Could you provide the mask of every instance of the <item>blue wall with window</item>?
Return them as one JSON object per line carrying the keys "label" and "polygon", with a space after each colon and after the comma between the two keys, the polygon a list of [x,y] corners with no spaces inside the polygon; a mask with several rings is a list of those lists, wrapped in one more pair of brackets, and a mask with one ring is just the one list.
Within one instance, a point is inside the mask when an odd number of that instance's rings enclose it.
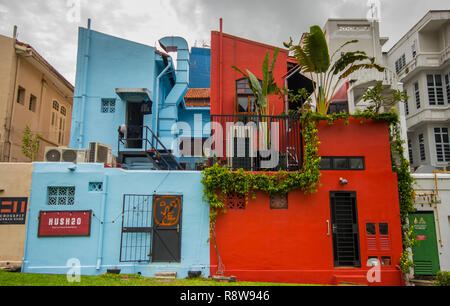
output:
{"label": "blue wall with window", "polygon": [[[209,205],[202,201],[201,173],[192,171],[127,171],[116,168],[104,168],[102,164],[78,164],[75,170],[67,169],[74,164],[66,163],[35,163],[34,167],[27,225],[27,231],[22,272],[33,273],[65,274],[73,267],[66,266],[69,260],[75,258],[81,263],[81,275],[96,275],[106,273],[107,269],[120,269],[122,273],[140,273],[144,276],[154,276],[156,272],[177,272],[177,277],[182,278],[186,277],[189,270],[202,272],[203,276],[209,276]],[[164,195],[182,195],[181,240],[181,262],[120,261],[122,229],[122,215],[124,211],[124,195],[148,195],[150,200],[153,194]],[[90,235],[86,237],[38,237],[39,217],[40,211],[84,211],[92,210]],[[147,244],[145,251],[148,252],[152,246]],[[152,209],[151,202],[147,208]],[[151,210],[148,216],[153,216]]]}
{"label": "blue wall with window", "polygon": [[[117,156],[117,130],[119,126],[126,123],[126,101],[122,100],[116,93],[116,88],[147,88],[153,101],[152,114],[144,115],[143,124],[152,127],[155,114],[155,94],[156,78],[165,67],[163,60],[163,54],[157,52],[155,48],[94,31],[88,28],[79,28],[79,35],[74,104],[71,133],[70,148],[89,148],[89,142],[99,142],[113,146],[113,151]],[[168,73],[160,79],[160,101],[163,101],[172,86],[169,80]],[[170,63],[171,58],[167,58]]]}

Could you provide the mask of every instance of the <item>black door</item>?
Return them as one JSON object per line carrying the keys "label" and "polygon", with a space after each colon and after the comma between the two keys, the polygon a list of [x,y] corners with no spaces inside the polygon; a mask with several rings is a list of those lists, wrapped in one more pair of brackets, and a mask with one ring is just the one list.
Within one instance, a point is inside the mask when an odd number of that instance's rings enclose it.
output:
{"label": "black door", "polygon": [[127,148],[142,148],[143,113],[141,111],[141,102],[128,102],[127,105]]}
{"label": "black door", "polygon": [[180,262],[181,258],[181,225],[182,203],[182,195],[155,195],[153,201],[153,233],[152,256],[152,262]]}
{"label": "black door", "polygon": [[359,235],[357,215],[356,192],[351,192],[331,191],[330,194],[331,218],[332,234],[333,245],[334,265],[336,267],[348,266],[349,267],[361,267],[360,254]]}

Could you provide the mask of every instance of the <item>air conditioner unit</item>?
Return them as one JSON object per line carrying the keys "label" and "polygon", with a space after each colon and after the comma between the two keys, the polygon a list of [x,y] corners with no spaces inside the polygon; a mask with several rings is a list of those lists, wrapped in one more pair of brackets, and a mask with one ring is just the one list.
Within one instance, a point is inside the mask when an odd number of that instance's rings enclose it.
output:
{"label": "air conditioner unit", "polygon": [[88,150],[84,149],[72,149],[65,147],[45,147],[44,160],[47,162],[68,162],[79,163],[87,161],[88,154]]}
{"label": "air conditioner unit", "polygon": [[92,163],[102,163],[111,164],[113,161],[112,146],[96,142],[90,142],[89,145],[89,156],[88,161]]}

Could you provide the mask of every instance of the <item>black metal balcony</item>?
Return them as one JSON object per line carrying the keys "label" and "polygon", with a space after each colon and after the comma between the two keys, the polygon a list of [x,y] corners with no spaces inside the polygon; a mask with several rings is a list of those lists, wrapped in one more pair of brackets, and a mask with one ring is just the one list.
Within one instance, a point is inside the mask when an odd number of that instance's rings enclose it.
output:
{"label": "black metal balcony", "polygon": [[213,140],[213,147],[211,148],[220,162],[227,165],[231,170],[236,170],[241,168],[246,171],[275,171],[279,170],[296,171],[300,170],[303,160],[303,143],[299,118],[290,116],[267,116],[243,114],[236,115],[211,115],[211,133]]}

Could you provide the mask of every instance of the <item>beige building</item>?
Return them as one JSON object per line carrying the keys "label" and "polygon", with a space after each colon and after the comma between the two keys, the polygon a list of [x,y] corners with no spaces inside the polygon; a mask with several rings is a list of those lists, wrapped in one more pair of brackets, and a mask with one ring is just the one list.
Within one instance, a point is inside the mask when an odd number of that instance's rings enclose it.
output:
{"label": "beige building", "polygon": [[13,38],[0,35],[0,162],[25,162],[31,160],[24,156],[21,149],[23,132],[28,123],[33,133],[38,133],[42,135],[40,143],[40,150],[37,157],[37,161],[43,161],[45,146],[67,146],[69,142],[73,95],[74,87],[57,71],[32,47]]}
{"label": "beige building", "polygon": [[29,201],[33,167],[33,163],[0,163],[0,171],[1,175],[0,182],[0,268],[17,267],[21,266],[22,262],[26,232],[26,223],[28,219]]}

